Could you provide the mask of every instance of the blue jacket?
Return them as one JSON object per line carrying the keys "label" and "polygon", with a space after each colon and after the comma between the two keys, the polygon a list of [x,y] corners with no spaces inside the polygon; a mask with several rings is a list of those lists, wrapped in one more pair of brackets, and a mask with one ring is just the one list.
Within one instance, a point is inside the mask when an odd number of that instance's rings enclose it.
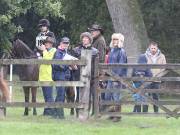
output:
{"label": "blue jacket", "polygon": [[[133,73],[132,76],[141,76],[148,77],[152,77],[152,73],[150,69],[148,68],[144,69],[140,69],[136,68],[138,69],[133,69]],[[141,54],[138,59],[138,63],[141,64],[147,64],[147,59],[145,55],[146,54]]]}
{"label": "blue jacket", "polygon": [[[125,50],[122,48],[112,48],[110,54],[109,53],[109,58],[108,62],[111,63],[120,63],[122,64],[127,63],[127,56]],[[112,70],[114,74],[116,74],[120,76],[126,76],[127,74],[127,68],[113,68]]]}
{"label": "blue jacket", "polygon": [[[67,65],[59,65],[53,64],[52,67],[52,76],[54,81],[63,80],[68,80],[70,77],[70,73],[69,66]],[[67,53],[66,50],[57,49],[56,53],[55,54],[53,59],[58,59],[62,60],[66,53]]]}
{"label": "blue jacket", "polygon": [[[139,76],[146,77],[152,77],[152,73],[150,69],[148,68],[144,69],[133,69],[132,77],[133,76],[137,76],[141,77]],[[139,102],[143,101],[141,102],[145,102],[145,100],[144,96],[141,95],[137,93],[134,93],[133,96],[134,100]],[[138,59],[138,63],[141,64],[145,64],[147,63],[147,59],[145,55],[146,54],[141,54]],[[143,83],[143,81],[134,81],[133,83],[133,87],[135,88],[139,88]],[[147,85],[146,87],[148,87]]]}

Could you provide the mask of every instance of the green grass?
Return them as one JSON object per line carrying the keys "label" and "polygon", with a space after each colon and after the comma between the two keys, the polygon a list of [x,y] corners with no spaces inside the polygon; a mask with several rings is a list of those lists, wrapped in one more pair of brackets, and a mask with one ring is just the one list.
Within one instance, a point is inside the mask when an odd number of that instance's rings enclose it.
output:
{"label": "green grass", "polygon": [[[8,108],[6,117],[0,119],[0,135],[57,135],[165,135],[180,135],[180,130],[179,126],[180,124],[180,120],[172,118],[167,119],[164,117],[159,117],[127,116],[123,116],[121,121],[117,123],[114,123],[108,120],[105,116],[99,119],[89,118],[91,119],[85,122],[81,122],[72,116],[69,116],[69,110],[66,109],[66,119],[60,120],[42,116],[43,108],[37,108],[38,114],[37,116],[32,116],[32,110],[28,117],[23,116],[24,108]],[[23,98],[24,98],[22,90],[18,86],[13,93],[13,101],[24,101]],[[132,106],[123,106],[123,111],[128,111],[128,112],[132,111]],[[42,93],[40,89],[37,96],[39,101],[43,101]],[[152,112],[152,106],[150,106],[151,110]]]}

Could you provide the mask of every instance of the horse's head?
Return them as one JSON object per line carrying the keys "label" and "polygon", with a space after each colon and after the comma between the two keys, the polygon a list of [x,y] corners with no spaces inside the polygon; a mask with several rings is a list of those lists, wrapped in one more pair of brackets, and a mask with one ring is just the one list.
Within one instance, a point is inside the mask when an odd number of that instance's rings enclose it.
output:
{"label": "horse's head", "polygon": [[24,42],[19,39],[15,39],[17,40],[13,41],[12,45],[11,56],[13,58],[21,59],[22,58],[29,58],[33,56],[34,54],[34,53]]}

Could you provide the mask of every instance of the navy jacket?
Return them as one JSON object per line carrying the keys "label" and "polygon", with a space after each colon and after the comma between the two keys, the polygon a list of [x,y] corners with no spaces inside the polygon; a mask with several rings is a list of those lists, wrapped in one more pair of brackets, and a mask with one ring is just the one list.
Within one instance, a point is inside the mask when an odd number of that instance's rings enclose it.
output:
{"label": "navy jacket", "polygon": [[[148,77],[152,77],[152,73],[150,69],[148,68],[144,69],[133,69],[132,77],[133,76],[139,76]],[[141,54],[138,59],[138,63],[141,64],[147,64],[147,59],[145,55],[146,54]],[[143,81],[135,81],[134,84],[136,88],[140,87],[142,85]]]}
{"label": "navy jacket", "polygon": [[[111,63],[120,63],[122,64],[127,63],[127,56],[125,50],[122,48],[112,48],[110,54],[109,53],[109,58],[108,62]],[[114,74],[121,76],[126,76],[127,74],[127,69],[125,68],[113,68],[112,70]]]}
{"label": "navy jacket", "polygon": [[[69,66],[67,65],[59,65],[53,64],[52,67],[52,77],[54,78],[51,78],[55,81],[62,80],[68,80],[70,77],[70,73]],[[57,49],[56,53],[55,54],[53,59],[58,59],[62,60],[66,53],[66,50]]]}

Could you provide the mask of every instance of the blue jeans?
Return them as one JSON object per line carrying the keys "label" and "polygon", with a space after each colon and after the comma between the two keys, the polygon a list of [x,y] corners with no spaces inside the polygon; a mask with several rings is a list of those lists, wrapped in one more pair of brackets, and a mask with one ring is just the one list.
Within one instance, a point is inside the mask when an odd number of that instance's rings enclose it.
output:
{"label": "blue jeans", "polygon": [[[54,102],[53,93],[53,87],[47,86],[43,86],[45,87],[42,87],[43,94],[45,102]],[[51,108],[45,108],[44,111],[43,115],[53,115],[53,109]]]}
{"label": "blue jeans", "polygon": [[56,97],[55,102],[64,102],[65,100],[65,87],[56,87],[56,91],[57,93]]}
{"label": "blue jeans", "polygon": [[[121,97],[120,92],[108,92],[110,93],[105,93],[105,100],[108,101],[113,100],[111,101],[116,101],[116,102],[120,101]],[[108,81],[107,88],[108,89],[114,89],[112,88],[117,89],[122,89],[122,84],[120,82],[116,82]]]}

